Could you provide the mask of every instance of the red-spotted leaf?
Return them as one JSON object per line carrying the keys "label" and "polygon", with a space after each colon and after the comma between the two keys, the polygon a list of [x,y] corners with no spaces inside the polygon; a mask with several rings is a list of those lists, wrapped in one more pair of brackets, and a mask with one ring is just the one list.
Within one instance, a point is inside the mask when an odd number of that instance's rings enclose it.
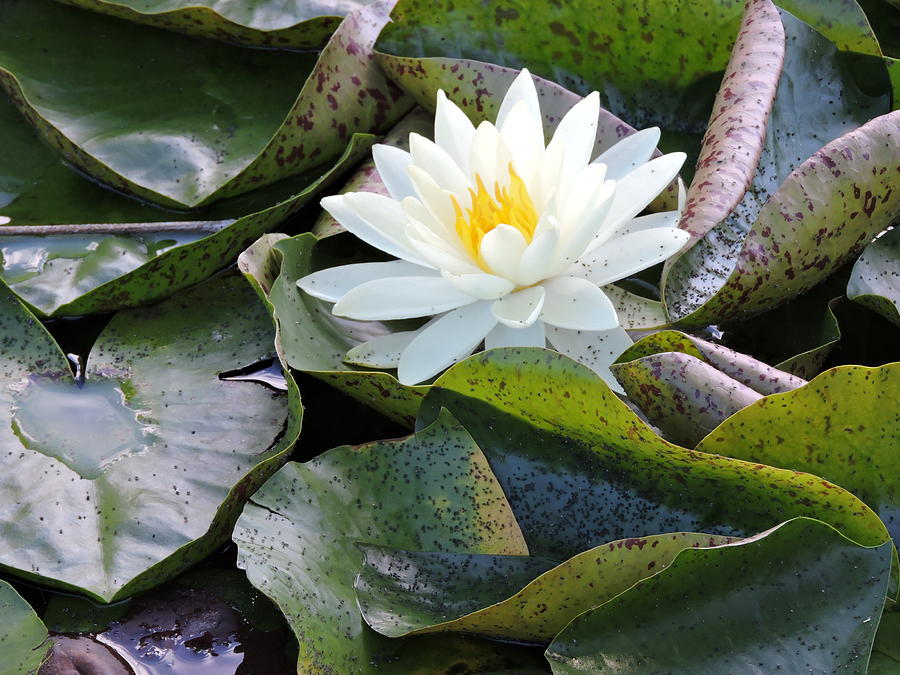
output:
{"label": "red-spotted leaf", "polygon": [[[769,92],[777,55],[774,51],[763,69],[756,68],[758,57],[747,59],[744,53],[755,45],[766,54],[777,43],[773,11],[768,0],[758,0],[747,7],[749,12],[765,12],[761,29],[749,19],[743,39],[733,57],[731,72],[743,90],[724,84],[700,160],[700,171],[689,189],[688,205],[680,226],[702,237],[690,249],[669,261],[663,279],[665,305],[671,319],[686,324],[705,324],[744,318],[771,309],[812,288],[852,258],[869,239],[891,222],[900,205],[900,192],[893,190],[899,117],[892,113],[866,121],[888,109],[888,83],[880,59],[843,53],[819,33],[784,11],[779,12],[786,39],[786,52],[772,108],[766,117],[767,102],[752,97],[754,78],[763,73],[764,92]],[[731,137],[740,138],[745,147],[738,162],[721,150],[731,148]],[[748,185],[746,169],[755,169]],[[858,59],[871,59],[860,69]],[[742,168],[738,176],[732,176],[735,166]]]}
{"label": "red-spotted leaf", "polygon": [[[409,109],[410,101],[381,72],[371,58],[371,45],[387,19],[391,0],[380,0],[347,16],[320,54],[250,49],[174,34],[44,0],[2,0],[0,7],[5,20],[0,25],[0,84],[43,137],[77,168],[117,189],[172,208],[194,207],[270,184],[327,162],[345,147],[353,133],[386,130]],[[85,43],[83,35],[96,36]]]}

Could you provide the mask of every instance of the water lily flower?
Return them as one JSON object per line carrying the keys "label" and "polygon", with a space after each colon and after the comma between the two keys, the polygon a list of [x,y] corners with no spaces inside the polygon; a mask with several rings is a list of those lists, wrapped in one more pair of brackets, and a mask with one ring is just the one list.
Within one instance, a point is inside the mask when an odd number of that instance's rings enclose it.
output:
{"label": "water lily flower", "polygon": [[675,178],[685,158],[681,152],[650,159],[659,138],[658,129],[646,129],[627,137],[592,161],[600,106],[596,91],[577,103],[563,118],[546,145],[537,92],[529,72],[523,69],[504,96],[495,124],[485,120],[476,127],[442,91],[438,92],[433,142],[412,132],[409,152],[382,144],[373,148],[374,162],[390,196],[361,192],[325,197],[320,204],[348,231],[398,260],[339,266],[310,274],[297,282],[302,291],[333,304],[333,315],[369,321],[433,317],[419,329],[382,335],[350,349],[345,360],[374,368],[397,368],[400,383],[420,384],[474,351],[483,341],[485,347],[550,345],[604,374],[622,348],[623,330],[614,307],[602,287],[665,260],[683,246],[690,236],[676,227],[678,211],[636,217]]}

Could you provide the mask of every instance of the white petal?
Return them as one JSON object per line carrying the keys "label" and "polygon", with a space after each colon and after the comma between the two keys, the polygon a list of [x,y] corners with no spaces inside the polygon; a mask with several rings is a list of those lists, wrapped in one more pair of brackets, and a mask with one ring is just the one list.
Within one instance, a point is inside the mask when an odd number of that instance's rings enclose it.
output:
{"label": "white petal", "polygon": [[397,261],[353,264],[324,269],[306,276],[297,281],[298,287],[314,297],[330,302],[336,302],[354,287],[364,283],[378,279],[396,277],[416,277],[436,275],[433,270],[404,261]]}
{"label": "white petal", "polygon": [[577,331],[547,326],[547,338],[556,350],[585,365],[598,374],[615,392],[625,394],[624,390],[614,377],[609,367],[621,354],[633,344],[626,331],[620,327],[605,331]]}
{"label": "white petal", "polygon": [[676,227],[681,215],[679,211],[665,211],[646,215],[635,218],[625,223],[617,229],[617,236],[622,236],[635,232],[659,228],[674,228]]}
{"label": "white petal", "polygon": [[501,135],[512,156],[513,163],[517,172],[524,182],[530,194],[538,189],[538,182],[541,160],[544,153],[544,140],[543,129],[539,120],[535,120],[530,113],[525,102],[519,101],[513,107],[503,123],[499,128]]}
{"label": "white petal", "polygon": [[529,244],[522,233],[514,227],[504,224],[499,224],[493,229],[486,233],[482,239],[480,247],[480,253],[484,261],[492,272],[508,279],[516,279],[521,256]]}
{"label": "white petal", "polygon": [[402,352],[421,331],[416,330],[391,333],[379,336],[358,345],[349,350],[343,359],[345,362],[371,368],[397,368]]}
{"label": "white petal", "polygon": [[334,195],[322,199],[320,203],[346,230],[352,233],[364,242],[389,254],[416,264],[427,265],[421,256],[416,253],[405,235],[406,223],[391,223],[389,228],[383,229],[375,226],[350,206],[346,198],[350,195]]}
{"label": "white petal", "polygon": [[434,136],[436,144],[445,150],[465,174],[468,174],[469,153],[475,131],[474,126],[462,110],[449,100],[443,90],[438,90],[434,128]]}
{"label": "white petal", "polygon": [[659,141],[661,131],[656,127],[650,127],[636,132],[624,138],[596,158],[593,162],[606,164],[609,178],[618,180],[647,162],[652,155]]}
{"label": "white petal", "polygon": [[427,380],[449,366],[467,356],[478,346],[485,336],[496,324],[496,320],[491,313],[489,303],[478,302],[448,313],[424,329],[402,353],[398,368],[398,379],[402,384],[411,385]]}
{"label": "white petal", "polygon": [[509,151],[498,131],[490,122],[484,121],[477,127],[472,144],[469,163],[471,180],[474,185],[476,174],[481,177],[487,189],[493,193],[492,186],[498,183],[502,186],[508,185],[509,179],[508,166],[512,159]]}
{"label": "white petal", "polygon": [[406,167],[412,163],[412,159],[410,153],[399,148],[382,144],[375,144],[372,149],[373,158],[379,175],[390,195],[398,201],[414,194],[413,186],[406,173]]}
{"label": "white petal", "polygon": [[636,232],[613,239],[599,248],[588,253],[571,268],[572,273],[582,276],[599,286],[617,281],[665,260],[678,251],[691,237],[686,231],[674,228],[657,228]]}
{"label": "white petal", "polygon": [[[558,195],[559,202],[558,219],[564,236],[571,225],[577,223],[596,202],[600,192],[605,185],[606,167],[602,164],[589,164],[582,168],[576,175],[571,183],[571,187]],[[613,190],[616,183],[612,183]]]}
{"label": "white petal", "polygon": [[454,309],[475,302],[475,298],[461,291],[441,277],[402,277],[375,280],[359,285],[347,293],[333,308],[333,314],[359,320],[385,320],[411,318],[427,316]]}
{"label": "white petal", "polygon": [[528,70],[523,68],[517,76],[506,93],[499,109],[496,120],[496,128],[502,128],[507,118],[517,103],[523,102],[532,118],[536,120],[538,127],[543,129],[543,124],[538,97],[532,76]]}
{"label": "white petal", "polygon": [[431,141],[416,133],[409,133],[410,153],[414,162],[413,166],[418,166],[434,180],[439,187],[454,194],[463,195],[472,187],[463,171],[445,150]]}
{"label": "white petal", "polygon": [[423,225],[415,221],[411,221],[408,226],[407,233],[409,243],[430,265],[439,270],[449,272],[453,274],[463,274],[478,273],[482,271],[469,256],[461,252],[453,245],[440,237]]}
{"label": "white petal", "polygon": [[524,328],[513,328],[503,324],[498,324],[485,338],[485,349],[490,349],[504,347],[546,347],[545,324],[541,321],[535,321],[531,326]]}
{"label": "white petal", "polygon": [[484,273],[476,273],[456,275],[445,272],[443,277],[461,291],[480,300],[494,300],[511,292],[515,286],[511,281],[495,275]]}
{"label": "white petal", "polygon": [[[441,188],[428,173],[415,165],[408,167],[408,175],[414,186],[420,201],[443,226],[446,231],[451,231],[455,223],[456,214],[451,198],[452,193]],[[456,195],[462,209],[469,208],[471,204],[470,192],[466,191],[463,195]]]}
{"label": "white petal", "polygon": [[556,254],[560,237],[560,232],[554,221],[540,233],[536,235],[521,256],[516,279],[520,285],[529,286],[546,278],[556,266],[557,260]]}
{"label": "white petal", "polygon": [[610,330],[619,324],[614,306],[604,292],[596,285],[584,279],[573,277],[560,277],[544,282],[546,297],[540,318],[545,322],[558,327],[577,330],[598,331]]}
{"label": "white petal", "polygon": [[616,193],[604,229],[606,236],[601,236],[591,244],[591,248],[598,246],[610,237],[615,236],[619,227],[642,211],[675,177],[683,164],[686,155],[681,152],[667,154],[652,160],[633,171],[617,182]]}
{"label": "white petal", "polygon": [[539,210],[542,205],[546,209],[551,199],[555,196],[560,183],[560,177],[562,172],[565,150],[561,143],[547,147],[541,160],[538,178],[538,184],[531,196],[536,206]]}
{"label": "white petal", "polygon": [[615,190],[615,181],[606,181],[586,207],[579,220],[569,226],[563,231],[562,240],[557,252],[558,266],[552,270],[551,274],[559,273],[581,257],[587,248],[604,226],[611,205]]}
{"label": "white petal", "polygon": [[500,322],[512,328],[521,329],[526,328],[534,323],[538,318],[544,305],[545,293],[543,286],[535,286],[508,295],[494,302],[491,308],[494,315]]}
{"label": "white petal", "polygon": [[564,157],[560,180],[561,184],[567,182],[584,166],[588,164],[594,148],[600,107],[599,96],[598,92],[593,92],[574,105],[561,120],[548,146],[548,151],[555,145],[561,145],[564,150]]}
{"label": "white petal", "polygon": [[457,238],[455,234],[455,228],[449,227],[435,216],[417,197],[407,197],[402,200],[401,206],[409,221],[415,221],[424,225],[437,236],[450,242],[453,238]]}

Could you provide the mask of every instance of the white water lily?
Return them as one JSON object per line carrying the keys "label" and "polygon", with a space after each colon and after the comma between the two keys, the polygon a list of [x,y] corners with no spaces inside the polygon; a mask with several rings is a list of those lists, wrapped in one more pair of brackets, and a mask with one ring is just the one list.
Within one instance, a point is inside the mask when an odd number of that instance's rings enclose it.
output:
{"label": "white water lily", "polygon": [[347,230],[369,244],[396,257],[395,261],[346,265],[317,272],[298,280],[300,289],[333,304],[333,314],[362,321],[434,317],[418,330],[379,336],[350,350],[345,360],[372,368],[398,368],[398,379],[406,385],[425,381],[473,352],[483,341],[485,347],[550,345],[610,378],[608,365],[630,342],[603,287],[665,260],[683,246],[690,236],[676,227],[678,211],[635,217],[675,178],[686,156],[676,152],[650,160],[659,138],[658,129],[647,129],[628,136],[591,162],[600,108],[596,91],[575,105],[563,118],[546,146],[537,93],[529,72],[523,69],[506,93],[495,124],[485,121],[476,128],[442,91],[438,93],[434,141],[410,133],[410,152],[379,144],[373,148],[374,162],[390,196],[361,192],[323,198],[322,206]]}

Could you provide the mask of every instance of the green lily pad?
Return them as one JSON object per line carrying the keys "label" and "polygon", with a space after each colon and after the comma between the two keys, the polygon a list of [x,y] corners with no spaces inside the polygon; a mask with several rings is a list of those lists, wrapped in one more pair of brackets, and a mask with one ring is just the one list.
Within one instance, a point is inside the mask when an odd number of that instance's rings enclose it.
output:
{"label": "green lily pad", "polygon": [[422,553],[363,546],[366,556],[364,566],[356,582],[357,599],[366,622],[380,633],[391,637],[449,631],[463,632],[519,642],[548,643],[576,616],[607,601],[643,579],[661,571],[685,548],[719,545],[730,542],[731,538],[695,533],[673,533],[607,543],[579,554],[555,567],[542,558]]}
{"label": "green lily pad", "polygon": [[760,462],[793,470],[813,472],[855,494],[879,515],[896,543],[900,545],[900,459],[896,450],[900,441],[900,424],[894,403],[900,399],[900,363],[877,368],[844,366],[825,371],[802,388],[762,399],[725,421],[696,448],[703,452],[719,453],[753,462]]}
{"label": "green lily pad", "polygon": [[233,260],[250,243],[304,206],[315,194],[365,154],[374,140],[368,135],[354,135],[342,156],[323,174],[311,171],[275,185],[197,212],[173,212],[148,206],[103,188],[71,171],[41,142],[10,103],[0,97],[0,133],[6,142],[0,165],[0,214],[10,217],[17,230],[26,234],[0,235],[1,278],[40,316],[76,315],[115,310],[158,300],[204,279]]}
{"label": "green lily pad", "polygon": [[0,615],[2,619],[0,631],[0,648],[3,654],[3,662],[0,666],[0,675],[34,675],[49,654],[51,648],[47,641],[48,631],[29,604],[7,582],[0,580]]}
{"label": "green lily pad", "polygon": [[[900,202],[900,195],[892,190],[894,156],[900,114],[888,114],[865,122],[889,109],[887,78],[880,59],[841,52],[824,37],[788,13],[780,11],[786,42],[785,60],[772,104],[753,102],[750,129],[765,128],[765,136],[744,133],[743,116],[749,91],[733,98],[726,83],[700,158],[700,170],[688,192],[688,201],[680,226],[702,238],[686,251],[668,261],[663,280],[665,309],[673,320],[691,326],[745,318],[772,308],[812,288],[855,256],[863,244],[889,224]],[[740,152],[748,158],[738,179],[716,165],[734,133],[746,141]],[[768,52],[774,38],[762,27],[746,47]],[[738,64],[733,71],[738,82],[758,76],[751,63],[749,72]],[[764,81],[771,79],[771,64],[767,64]],[[737,52],[734,63],[744,64],[742,53]]]}
{"label": "green lily pad", "polygon": [[861,543],[878,545],[890,536],[879,518],[856,497],[814,475],[684,449],[664,441],[640,419],[589,369],[548,349],[494,349],[456,364],[437,379],[420,408],[420,423],[425,423],[445,407],[468,429],[486,455],[511,504],[533,555],[563,560],[592,547],[614,540],[678,531],[705,532],[729,536],[749,536],[794,516],[808,516],[826,521]]}
{"label": "green lily pad", "polygon": [[303,234],[292,238],[268,237],[261,239],[239,258],[239,267],[272,307],[277,332],[276,344],[283,362],[291,368],[309,373],[402,424],[412,427],[419,404],[428,387],[401,385],[392,372],[362,369],[343,362],[342,358],[351,347],[377,335],[392,331],[391,327],[380,322],[353,321],[333,316],[328,304],[302,293],[295,284],[298,279],[319,269],[345,263],[358,262],[363,252],[361,243],[348,235],[319,241],[313,234]]}
{"label": "green lily pad", "polygon": [[[596,3],[581,0],[541,5],[539,19],[528,6],[503,7],[474,0],[411,0],[400,3],[392,14],[393,20],[378,39],[377,50],[390,56],[410,57],[393,65],[383,59],[389,71],[412,80],[447,78],[455,87],[445,87],[450,94],[474,89],[487,94],[497,90],[493,67],[481,61],[517,69],[528,67],[531,71],[581,95],[597,89],[607,110],[637,128],[657,126],[671,133],[670,144],[689,138],[689,145],[699,141],[721,72],[725,68],[744,4],[736,0],[657,0]],[[489,97],[478,95],[478,103]]]}
{"label": "green lily pad", "polygon": [[[0,83],[34,126],[71,164],[114,188],[163,205],[177,208],[194,207],[267,185],[327,162],[343,150],[353,133],[385,130],[411,106],[396,86],[386,80],[370,59],[369,47],[387,19],[387,8],[380,2],[348,15],[318,57],[307,53],[244,49],[202,39],[186,37],[42,0],[2,0],[3,24],[0,28]],[[104,36],[85,44],[81,35]]]}
{"label": "green lily pad", "polygon": [[670,440],[686,447],[693,447],[726,418],[764,396],[790,390],[806,384],[805,380],[774,368],[751,357],[710,342],[674,331],[663,331],[644,338],[623,353],[611,369],[629,397]]}
{"label": "green lily pad", "polygon": [[867,15],[856,1],[834,0],[778,0],[778,6],[804,21],[830,40],[842,51],[849,51],[881,57],[882,51]]}
{"label": "green lily pad", "polygon": [[58,0],[67,4],[156,27],[258,47],[305,49],[321,47],[338,26],[342,16],[367,4],[367,0],[295,0],[253,0],[237,3],[223,0]]}
{"label": "green lily pad", "polygon": [[246,570],[250,581],[278,604],[301,643],[297,671],[355,673],[386,672],[409,673],[394,662],[398,652],[409,649],[418,653],[418,669],[433,667],[429,672],[440,672],[444,656],[418,650],[414,641],[391,641],[369,630],[358,613],[352,585],[362,559],[356,542],[426,551],[527,556],[528,550],[510,507],[482,452],[467,433],[449,414],[443,414],[430,426],[403,440],[335,448],[304,464],[289,463],[255,494],[237,523],[233,537],[238,546],[238,566]]}
{"label": "green lily pad", "polygon": [[633,675],[665,672],[688,672],[698,675],[759,672],[865,673],[887,586],[891,564],[891,543],[870,548],[862,547],[821,522],[799,518],[747,540],[720,547],[684,550],[665,571],[644,581],[609,602],[576,618],[552,643],[546,653],[555,675],[586,673],[626,673]]}
{"label": "green lily pad", "polygon": [[0,318],[6,343],[2,354],[4,431],[0,432],[0,460],[10,464],[0,495],[6,514],[0,527],[0,565],[13,573],[109,602],[154,585],[208,554],[226,538],[247,496],[285,461],[287,451],[299,435],[300,409],[296,386],[288,376],[288,397],[256,383],[220,380],[219,374],[247,366],[271,356],[272,321],[250,287],[238,276],[216,279],[151,308],[121,312],[103,329],[87,360],[83,382],[73,379],[66,358],[47,332],[7,289],[3,294]]}
{"label": "green lily pad", "polygon": [[900,228],[895,227],[868,245],[854,266],[847,289],[847,298],[877,312],[895,324],[900,325]]}
{"label": "green lily pad", "polygon": [[900,669],[900,605],[889,601],[886,605],[879,624],[868,669],[868,675],[891,675]]}

